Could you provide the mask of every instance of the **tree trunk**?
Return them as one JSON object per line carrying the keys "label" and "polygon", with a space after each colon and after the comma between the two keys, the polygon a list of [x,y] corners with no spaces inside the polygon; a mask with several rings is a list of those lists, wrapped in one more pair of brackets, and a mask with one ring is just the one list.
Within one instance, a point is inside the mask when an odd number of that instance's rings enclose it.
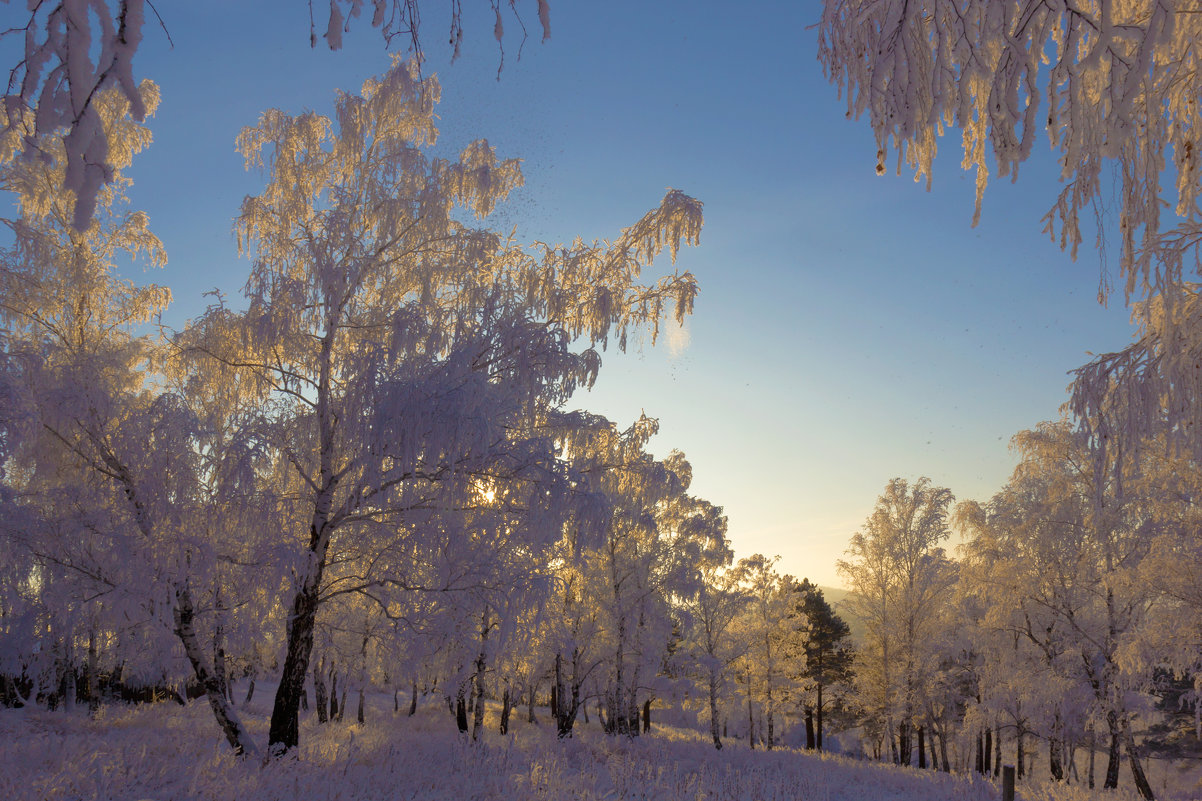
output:
{"label": "tree trunk", "polygon": [[345,681],[344,684],[340,700],[337,720],[341,722],[347,707],[346,700],[348,690],[348,686]]}
{"label": "tree trunk", "polygon": [[1142,797],[1148,801],[1154,801],[1154,795],[1149,782],[1142,768],[1133,736],[1130,731],[1129,724],[1125,719],[1122,727],[1131,770],[1132,776],[1137,789]]}
{"label": "tree trunk", "polygon": [[340,716],[340,709],[338,697],[338,676],[336,671],[331,668],[330,676],[331,680],[330,699],[330,711],[329,716],[331,721],[337,721]]}
{"label": "tree trunk", "polygon": [[912,751],[912,728],[908,717],[898,726],[898,738],[899,764],[906,766],[911,765]]}
{"label": "tree trunk", "polygon": [[75,668],[71,661],[67,660],[64,667],[63,695],[64,703],[64,711],[69,714],[74,712],[78,694]]}
{"label": "tree trunk", "polygon": [[814,712],[812,707],[806,706],[804,711],[806,740],[806,749],[811,750],[816,749],[816,743],[814,721]]}
{"label": "tree trunk", "polygon": [[754,721],[752,701],[750,691],[750,682],[749,680],[748,704],[747,702],[749,729],[749,743],[751,750],[755,750],[755,740]]}
{"label": "tree trunk", "polygon": [[88,702],[89,710],[93,715],[99,709],[98,662],[98,651],[96,643],[95,627],[93,626],[89,632],[87,671],[85,682],[85,691]]}
{"label": "tree trunk", "polygon": [[992,769],[993,751],[993,734],[991,728],[986,728],[984,734],[984,766],[983,773],[988,774],[997,772]]}
{"label": "tree trunk", "polygon": [[537,726],[537,719],[534,711],[537,688],[537,684],[533,684],[528,688],[527,711],[527,718],[528,722]]}
{"label": "tree trunk", "polygon": [[978,774],[984,774],[985,770],[984,739],[984,733],[979,732],[976,739],[976,756],[975,769]]}
{"label": "tree trunk", "polygon": [[418,688],[416,679],[413,679],[411,686],[411,697],[408,712],[408,716],[412,716],[415,715],[417,707],[417,696]]}
{"label": "tree trunk", "polygon": [[[310,528],[309,561],[302,584],[295,594],[288,619],[286,656],[274,702],[269,729],[269,751],[274,756],[278,756],[299,744],[299,707],[312,650],[315,619],[319,601],[319,593],[329,541],[329,534],[326,523],[332,498],[332,485],[320,494]],[[323,476],[328,473],[323,463]],[[321,461],[327,461],[324,452]]]}
{"label": "tree trunk", "polygon": [[255,755],[257,751],[252,740],[216,679],[204,663],[203,650],[194,628],[194,609],[188,588],[184,586],[177,586],[175,590],[175,603],[173,614],[175,633],[183,645],[196,677],[204,689],[211,708],[227,740],[238,755]]}
{"label": "tree trunk", "polygon": [[721,751],[722,743],[719,735],[718,718],[717,691],[718,678],[716,670],[710,667],[708,687],[709,693],[710,729],[715,748]]}
{"label": "tree trunk", "polygon": [[511,692],[508,680],[507,679],[502,698],[502,706],[499,729],[500,735],[508,735],[509,721],[512,706],[511,699]]}
{"label": "tree trunk", "polygon": [[1049,771],[1052,779],[1056,782],[1060,782],[1064,780],[1064,773],[1062,757],[1062,741],[1057,738],[1049,738],[1048,744],[1049,752]]}
{"label": "tree trunk", "polygon": [[1019,727],[1016,733],[1016,758],[1017,778],[1021,779],[1025,776],[1024,729]]}
{"label": "tree trunk", "polygon": [[573,657],[572,661],[573,669],[570,683],[570,697],[564,697],[569,688],[565,686],[563,674],[562,655],[557,652],[555,660],[552,694],[553,705],[552,710],[557,728],[557,737],[561,739],[571,737],[580,704],[579,697],[579,683],[577,679],[579,652],[577,648],[573,648]]}
{"label": "tree trunk", "polygon": [[919,726],[917,729],[918,751],[918,769],[927,769],[927,760],[925,734],[925,727]]}
{"label": "tree trunk", "polygon": [[647,699],[644,703],[643,708],[643,732],[646,733],[651,731],[651,700]]}
{"label": "tree trunk", "polygon": [[1119,724],[1116,713],[1112,710],[1107,713],[1107,722],[1110,738],[1107,767],[1103,789],[1117,789],[1120,766],[1120,749],[1121,745]]}
{"label": "tree trunk", "polygon": [[461,685],[457,694],[455,706],[455,715],[458,731],[464,735],[469,731],[465,695],[466,693],[466,687]]}
{"label": "tree trunk", "polygon": [[[315,701],[319,724],[324,724],[328,722],[329,700],[325,680],[325,667],[323,658],[313,670],[313,678]],[[253,680],[250,688],[253,692]]]}
{"label": "tree trunk", "polygon": [[365,723],[365,691],[362,683],[359,688],[357,711],[357,721],[360,725]]}
{"label": "tree trunk", "polygon": [[823,709],[824,705],[823,694],[823,685],[819,683],[816,689],[816,704],[815,711],[816,715],[815,722],[815,746],[818,751],[823,751],[823,718],[824,714]]}
{"label": "tree trunk", "polygon": [[249,679],[248,688],[244,700],[244,705],[249,704],[253,697],[255,690],[255,677],[252,675]]}
{"label": "tree trunk", "polygon": [[1095,789],[1095,768],[1096,752],[1095,754],[1096,740],[1095,734],[1091,728],[1090,732],[1089,749],[1089,760],[1088,789]]}
{"label": "tree trunk", "polygon": [[1002,757],[1002,734],[999,728],[996,734],[993,752],[994,756],[993,775],[996,777],[1000,777],[1002,773],[1002,767],[1001,763]]}

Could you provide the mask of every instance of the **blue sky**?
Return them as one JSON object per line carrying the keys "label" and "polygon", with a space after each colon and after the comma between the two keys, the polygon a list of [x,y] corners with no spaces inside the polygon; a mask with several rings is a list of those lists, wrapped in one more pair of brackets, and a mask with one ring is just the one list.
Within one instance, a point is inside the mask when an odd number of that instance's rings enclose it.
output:
{"label": "blue sky", "polygon": [[[1129,341],[1130,329],[1120,298],[1104,309],[1096,302],[1099,262],[1091,251],[1074,263],[1041,233],[1040,219],[1058,188],[1052,158],[1043,148],[1015,184],[990,187],[981,224],[971,229],[973,179],[959,169],[958,136],[945,137],[932,193],[906,175],[875,175],[876,148],[866,121],[851,121],[816,60],[817,3],[761,2],[749,8],[697,1],[574,3],[552,0],[552,40],[539,44],[535,2],[518,2],[532,34],[518,62],[516,38],[507,35],[505,69],[497,82],[499,55],[485,3],[467,2],[462,58],[449,64],[446,3],[423,4],[427,70],[438,73],[443,86],[441,147],[448,152],[484,136],[504,155],[523,157],[527,184],[498,216],[497,227],[517,225],[522,238],[555,241],[612,236],[658,202],[670,185],[705,202],[706,224],[699,247],[683,251],[679,267],[693,271],[702,286],[684,350],[675,354],[664,345],[629,354],[606,353],[598,385],[577,403],[625,425],[643,410],[662,421],[654,452],[682,449],[694,465],[694,492],[725,508],[737,554],[780,554],[782,570],[826,584],[839,584],[834,565],[889,478],[927,475],[962,498],[986,499],[1003,484],[1015,463],[1006,446],[1012,433],[1058,415],[1072,367]],[[166,321],[178,327],[204,309],[203,292],[214,287],[236,296],[248,266],[237,258],[231,225],[243,195],[260,190],[262,177],[244,170],[233,138],[265,108],[329,111],[336,88],[352,91],[390,64],[379,33],[359,20],[339,53],[308,46],[309,20],[304,3],[211,0],[157,4],[175,44],[149,26],[134,71],[159,83],[164,100],[151,124],[156,142],[131,169],[133,204],[147,211],[171,258],[165,272],[145,277],[171,286],[176,299]]]}

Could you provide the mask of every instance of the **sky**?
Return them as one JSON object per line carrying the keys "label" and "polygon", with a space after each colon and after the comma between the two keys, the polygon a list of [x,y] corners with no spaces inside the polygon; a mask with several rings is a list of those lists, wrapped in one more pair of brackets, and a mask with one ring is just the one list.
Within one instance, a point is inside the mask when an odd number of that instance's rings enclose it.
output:
{"label": "sky", "polygon": [[[534,0],[516,3],[530,34],[518,59],[517,21],[507,15],[503,71],[487,3],[468,0],[461,58],[450,63],[448,3],[422,3],[426,66],[442,83],[440,152],[449,155],[476,138],[486,137],[502,155],[522,158],[527,183],[496,216],[494,227],[548,242],[615,237],[675,187],[705,202],[706,223],[699,246],[682,250],[677,267],[695,274],[701,287],[693,317],[656,346],[604,354],[599,381],[575,403],[626,426],[644,411],[662,425],[650,448],[658,456],[682,449],[694,467],[693,493],[725,508],[736,556],[780,555],[779,570],[834,587],[843,584],[834,566],[890,478],[927,476],[962,499],[986,500],[1004,484],[1016,462],[1007,445],[1013,433],[1057,417],[1074,367],[1130,341],[1131,328],[1120,296],[1106,308],[1097,303],[1100,261],[1092,250],[1072,261],[1040,231],[1059,184],[1050,151],[1040,149],[1016,182],[991,185],[979,226],[972,228],[973,178],[960,170],[957,135],[944,137],[932,192],[906,172],[876,176],[876,146],[866,120],[851,120],[816,58],[819,4],[789,0],[742,5],[692,0],[551,1],[551,39],[541,43]],[[245,170],[233,139],[266,108],[329,113],[336,89],[353,92],[391,64],[380,33],[356,19],[341,51],[309,47],[309,14],[304,2],[165,1],[156,4],[171,39],[151,21],[134,65],[135,76],[158,82],[164,98],[150,125],[156,142],[130,168],[132,205],[147,212],[170,257],[166,269],[149,274],[134,266],[129,277],[171,286],[175,299],[163,320],[176,328],[202,313],[212,288],[237,297],[249,267],[237,254],[231,225],[243,196],[261,191],[263,176]]]}

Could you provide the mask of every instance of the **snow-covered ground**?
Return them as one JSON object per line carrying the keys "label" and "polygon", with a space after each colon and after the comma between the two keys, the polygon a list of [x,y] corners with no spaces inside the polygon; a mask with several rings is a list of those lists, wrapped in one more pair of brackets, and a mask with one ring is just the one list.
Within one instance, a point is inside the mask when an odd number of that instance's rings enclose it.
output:
{"label": "snow-covered ground", "polygon": [[[93,721],[82,708],[73,713],[0,709],[0,798],[15,801],[218,799],[222,801],[446,800],[605,799],[752,801],[982,801],[1001,798],[999,788],[985,781],[787,750],[752,751],[736,740],[718,753],[698,731],[665,726],[634,740],[604,737],[596,725],[581,725],[573,740],[557,741],[544,708],[541,727],[525,723],[525,709],[515,710],[510,736],[497,734],[496,709],[489,709],[487,737],[474,745],[459,738],[446,708],[431,702],[412,718],[392,711],[392,696],[378,696],[369,707],[366,725],[345,722],[318,726],[311,714],[303,715],[300,752],[270,765],[235,758],[220,736],[205,702],[107,708]],[[1091,794],[1079,788],[1025,788],[1019,796],[1030,801],[1121,801],[1127,794]],[[265,741],[270,695],[262,691],[242,712],[261,743]]]}

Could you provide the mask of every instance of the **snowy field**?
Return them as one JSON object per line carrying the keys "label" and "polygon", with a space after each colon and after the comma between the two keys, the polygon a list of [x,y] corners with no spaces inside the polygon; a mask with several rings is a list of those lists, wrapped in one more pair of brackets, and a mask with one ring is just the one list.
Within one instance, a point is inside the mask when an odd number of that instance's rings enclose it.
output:
{"label": "snowy field", "polygon": [[[698,732],[662,726],[638,739],[606,738],[595,724],[582,726],[574,739],[558,743],[543,708],[541,727],[525,723],[525,709],[516,710],[510,736],[496,734],[496,710],[489,709],[487,738],[476,746],[460,739],[446,710],[431,703],[412,718],[391,712],[391,698],[380,696],[363,726],[348,721],[318,727],[310,714],[303,718],[299,753],[271,765],[235,759],[221,740],[205,703],[106,708],[94,721],[84,711],[0,710],[0,798],[16,801],[219,799],[223,801],[270,801],[467,800],[582,799],[813,801],[974,801],[1000,798],[1000,789],[988,782],[787,750],[751,751],[735,740],[719,753]],[[1019,796],[1033,801],[1125,801],[1127,794],[1090,793],[1076,788],[1023,788]],[[260,741],[265,741],[270,694],[261,692],[243,712]]]}

